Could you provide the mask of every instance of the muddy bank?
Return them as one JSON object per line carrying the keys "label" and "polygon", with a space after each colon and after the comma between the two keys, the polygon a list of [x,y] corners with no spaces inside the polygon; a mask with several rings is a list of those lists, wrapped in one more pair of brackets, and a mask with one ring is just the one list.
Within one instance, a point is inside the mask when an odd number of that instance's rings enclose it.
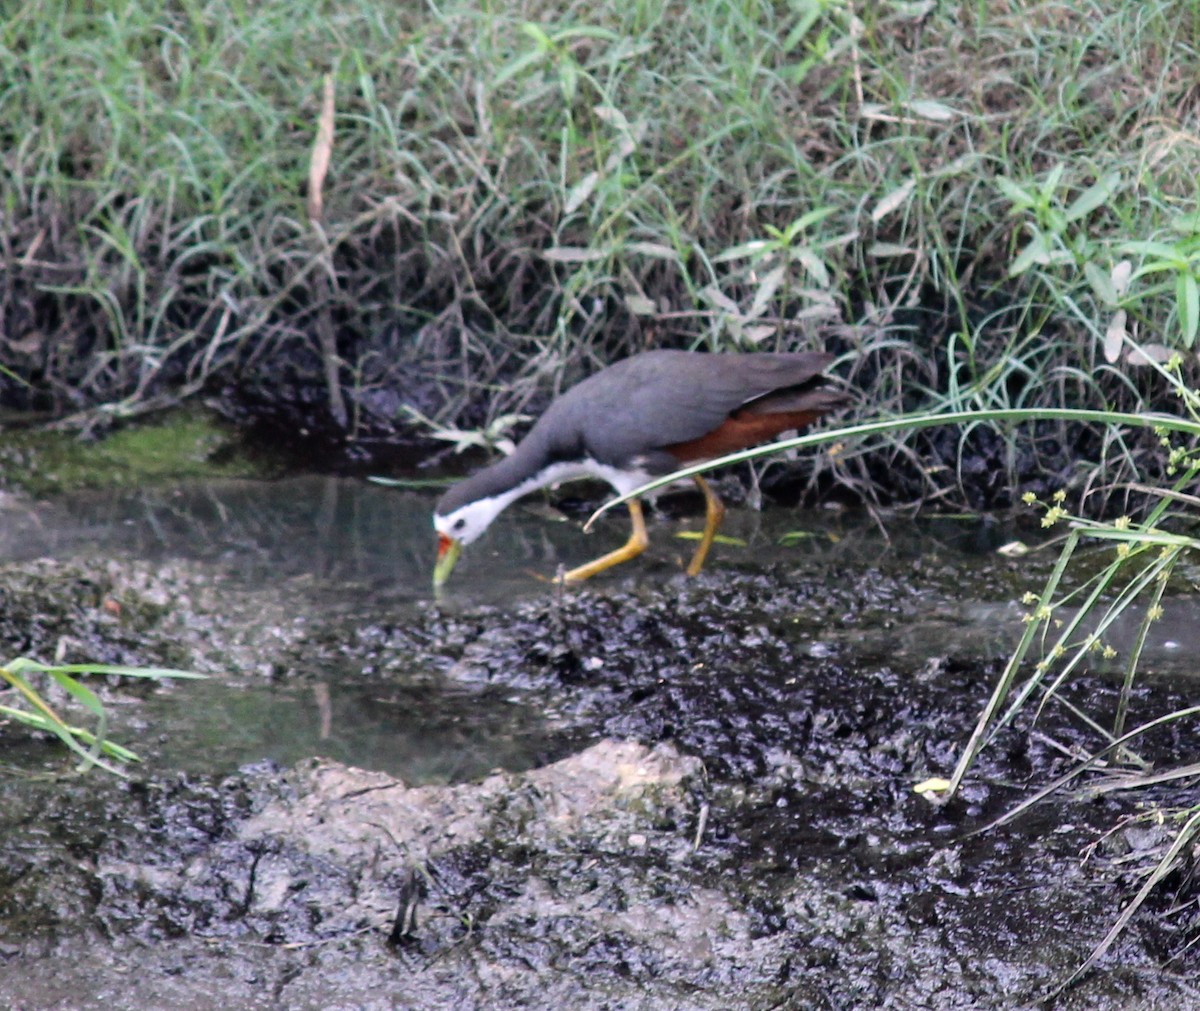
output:
{"label": "muddy bank", "polygon": [[[97,777],[47,783],[39,771],[64,765],[50,746],[8,726],[0,734],[13,771],[0,779],[5,866],[0,875],[0,988],[13,1008],[189,1007],[304,1008],[961,1008],[1026,1006],[1088,954],[1134,886],[1133,870],[1113,861],[1150,845],[1145,828],[1127,824],[1083,862],[1080,851],[1135,809],[1135,799],[1059,800],[1006,829],[965,837],[1020,796],[1019,785],[1054,773],[1080,730],[1051,710],[1033,738],[1014,731],[989,753],[961,800],[936,810],[911,792],[914,781],[949,769],[997,670],[1000,653],[963,615],[965,602],[999,607],[1028,576],[1007,563],[885,557],[850,570],[842,559],[779,563],[759,571],[724,566],[696,580],[623,578],[562,596],[540,587],[505,607],[419,605],[397,615],[394,602],[359,595],[337,610],[302,576],[250,591],[224,580],[218,564],[78,567],[41,562],[4,570],[3,652],[47,653],[70,628],[69,652],[118,662],[171,663],[239,674],[227,686],[348,679],[385,691],[417,686],[429,704],[475,696],[481,713],[508,701],[538,714],[542,733],[526,768],[421,785],[331,760],[247,765],[232,774],[179,773],[153,763],[127,784]],[[1195,1001],[1189,884],[1179,879],[1134,924],[1097,972],[1058,1003],[1062,1008],[1182,1008]],[[137,692],[116,684],[103,688],[121,727],[153,735]],[[1144,716],[1177,702],[1167,684],[1145,687],[1137,703]],[[1070,696],[1104,708],[1112,686],[1091,679]],[[1163,756],[1184,746],[1166,736],[1150,746]]]}

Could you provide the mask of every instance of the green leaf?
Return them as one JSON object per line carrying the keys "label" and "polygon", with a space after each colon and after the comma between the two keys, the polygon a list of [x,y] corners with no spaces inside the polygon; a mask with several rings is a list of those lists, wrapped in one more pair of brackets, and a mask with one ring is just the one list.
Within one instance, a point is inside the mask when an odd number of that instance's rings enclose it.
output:
{"label": "green leaf", "polygon": [[577,85],[579,73],[578,65],[571,59],[562,60],[560,71],[560,81],[563,94],[567,104],[573,102],[577,91]]}
{"label": "green leaf", "polygon": [[611,30],[594,26],[583,26],[558,30],[552,38],[554,43],[560,45],[573,39],[589,39],[605,41],[614,43],[620,41],[622,37],[617,33]]}
{"label": "green leaf", "polygon": [[787,230],[793,235],[808,228],[835,213],[836,208],[831,206],[812,209],[800,217]]}
{"label": "green leaf", "polygon": [[1106,329],[1103,344],[1103,354],[1107,363],[1114,364],[1119,358],[1127,336],[1126,324],[1127,316],[1125,310],[1116,310]]}
{"label": "green leaf", "polygon": [[[728,535],[717,534],[713,538],[713,543],[726,546],[741,547],[747,547],[748,543],[746,540]],[[677,539],[698,541],[702,539],[703,535],[703,531],[680,531],[674,535]]]}
{"label": "green leaf", "polygon": [[778,249],[778,243],[765,240],[755,240],[729,248],[723,251],[713,258],[714,263],[726,262],[731,260],[758,257]]}
{"label": "green leaf", "polygon": [[959,114],[954,108],[938,101],[925,99],[910,102],[907,107],[912,114],[924,119],[936,122],[945,122],[953,119]]}
{"label": "green leaf", "polygon": [[70,675],[89,675],[134,677],[158,680],[165,679],[176,679],[195,680],[206,679],[207,675],[171,668],[156,668],[87,663],[75,664],[46,665],[25,658],[20,658],[8,666],[10,670],[32,670],[44,673],[60,672]]}
{"label": "green leaf", "polygon": [[625,249],[628,253],[635,254],[652,258],[678,262],[680,258],[677,250],[673,247],[658,243],[637,241],[627,243]]}
{"label": "green leaf", "polygon": [[1009,269],[1009,277],[1015,277],[1021,275],[1036,264],[1047,264],[1051,258],[1046,236],[1040,232],[1035,232],[1034,236]]}
{"label": "green leaf", "polygon": [[910,178],[900,186],[894,189],[882,198],[871,212],[871,218],[873,222],[877,223],[893,211],[907,202],[915,187],[916,183],[915,178]]}
{"label": "green leaf", "polygon": [[542,254],[543,258],[552,262],[567,263],[581,263],[602,261],[610,255],[611,250],[606,248],[597,248],[566,246],[545,249]]}
{"label": "green leaf", "polygon": [[817,286],[824,289],[830,287],[830,277],[824,261],[811,250],[807,248],[802,248],[794,251],[795,258],[806,270]]}
{"label": "green leaf", "polygon": [[1176,295],[1181,327],[1185,346],[1192,347],[1195,343],[1200,320],[1200,287],[1195,276],[1188,274],[1179,274],[1176,284]]}
{"label": "green leaf", "polygon": [[104,715],[104,708],[100,700],[92,690],[67,674],[60,670],[50,670],[47,675],[53,680],[73,698],[97,717],[103,719]]}
{"label": "green leaf", "polygon": [[785,279],[785,268],[781,265],[773,268],[765,273],[760,279],[750,308],[746,314],[746,320],[756,319],[763,314]]}
{"label": "green leaf", "polygon": [[1200,234],[1200,211],[1195,211],[1180,216],[1173,221],[1170,226],[1173,230],[1183,235],[1191,237]]}
{"label": "green leaf", "polygon": [[392,478],[376,475],[368,475],[366,481],[386,487],[394,487],[411,490],[444,489],[452,483],[453,478]]}
{"label": "green leaf", "polygon": [[1110,173],[1099,180],[1080,195],[1067,209],[1065,213],[1068,222],[1074,221],[1085,216],[1107,202],[1120,185],[1121,177],[1119,173]]}
{"label": "green leaf", "polygon": [[572,187],[565,199],[562,212],[565,217],[572,214],[590,198],[601,178],[599,171],[591,171]]}
{"label": "green leaf", "polygon": [[1040,188],[1041,200],[1042,203],[1048,205],[1059,186],[1065,170],[1065,163],[1060,162],[1051,170],[1047,178]]}
{"label": "green leaf", "polygon": [[50,730],[49,721],[45,716],[5,705],[0,705],[0,715],[5,716],[23,724],[39,729]]}
{"label": "green leaf", "polygon": [[1099,300],[1109,307],[1116,307],[1118,300],[1117,292],[1110,272],[1102,268],[1094,262],[1089,261],[1084,264],[1084,272],[1085,276]]}
{"label": "green leaf", "polygon": [[908,255],[915,255],[916,249],[910,247],[892,243],[877,242],[871,245],[867,251],[868,255],[877,258],[884,258]]}
{"label": "green leaf", "polygon": [[778,542],[781,546],[790,546],[808,540],[818,538],[817,534],[809,531],[799,530],[787,531],[779,537]]}
{"label": "green leaf", "polygon": [[[54,736],[80,759],[78,770],[83,772],[95,765],[122,778],[126,773],[105,759],[127,762],[140,761],[136,753],[106,738],[107,714],[100,699],[93,690],[78,680],[76,675],[111,675],[152,679],[176,678],[199,679],[205,675],[175,669],[132,667],[91,663],[50,665],[25,657],[18,657],[0,667],[0,683],[6,682],[18,692],[28,709],[0,705],[0,715]],[[25,674],[39,674],[50,679],[98,720],[95,730],[68,724],[30,683]]]}
{"label": "green leaf", "polygon": [[[0,706],[0,714],[26,726],[62,738],[64,733],[77,736],[90,743],[96,739],[86,729],[58,723],[40,714],[6,706]],[[101,750],[115,757],[124,759],[128,756],[132,756],[132,760],[141,760],[134,753],[112,742],[106,741],[101,744]],[[83,753],[77,745],[71,749]]]}
{"label": "green leaf", "polygon": [[998,176],[995,181],[997,186],[1003,194],[1014,206],[1014,210],[1028,210],[1033,208],[1036,202],[1029,193],[1007,177]]}
{"label": "green leaf", "polygon": [[524,34],[534,41],[543,52],[547,52],[553,49],[553,41],[541,26],[531,22],[522,23],[521,29]]}
{"label": "green leaf", "polygon": [[529,68],[542,62],[546,56],[546,51],[539,49],[522,55],[510,63],[496,75],[491,82],[493,88],[497,88],[501,85],[525,72]]}
{"label": "green leaf", "polygon": [[1120,247],[1121,251],[1149,257],[1155,257],[1159,262],[1144,265],[1139,271],[1139,275],[1151,272],[1172,269],[1186,269],[1187,263],[1186,258],[1177,247],[1161,242],[1149,240],[1143,241],[1139,240],[1123,243]]}
{"label": "green leaf", "polygon": [[807,35],[822,13],[821,8],[817,5],[811,5],[801,16],[797,23],[785,38],[782,47],[783,53],[790,53]]}

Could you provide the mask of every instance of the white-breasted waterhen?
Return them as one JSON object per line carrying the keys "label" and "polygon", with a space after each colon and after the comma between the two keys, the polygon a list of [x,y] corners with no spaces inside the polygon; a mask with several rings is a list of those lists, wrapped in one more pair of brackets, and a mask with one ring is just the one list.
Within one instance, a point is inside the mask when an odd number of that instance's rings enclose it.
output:
{"label": "white-breasted waterhen", "polygon": [[[577,384],[553,402],[511,454],[450,488],[435,506],[434,523],[439,538],[434,586],[445,583],[463,547],[478,538],[506,506],[531,491],[567,480],[585,477],[602,478],[621,495],[684,466],[757,445],[789,430],[803,428],[823,414],[847,402],[844,393],[825,385],[822,371],[835,357],[824,353],[711,353],[657,350],[623,359]],[[564,582],[580,581],[639,555],[649,543],[640,501],[628,502],[633,531],[626,545],[564,574]],[[706,528],[686,572],[699,573],[724,515],[723,505],[707,483],[698,475],[694,479],[706,499]]]}

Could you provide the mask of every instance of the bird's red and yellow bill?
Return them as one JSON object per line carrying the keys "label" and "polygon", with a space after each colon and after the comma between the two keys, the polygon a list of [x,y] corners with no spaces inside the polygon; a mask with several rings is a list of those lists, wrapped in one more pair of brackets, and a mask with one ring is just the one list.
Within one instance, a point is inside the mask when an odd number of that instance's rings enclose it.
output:
{"label": "bird's red and yellow bill", "polygon": [[437,557],[434,569],[433,584],[435,588],[441,587],[447,580],[457,561],[462,549],[462,543],[444,533],[438,533],[438,540]]}

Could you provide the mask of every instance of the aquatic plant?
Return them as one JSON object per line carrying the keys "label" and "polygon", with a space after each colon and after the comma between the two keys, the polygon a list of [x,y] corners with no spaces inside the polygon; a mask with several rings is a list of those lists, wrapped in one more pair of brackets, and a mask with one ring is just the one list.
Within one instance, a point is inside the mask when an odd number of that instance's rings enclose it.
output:
{"label": "aquatic plant", "polygon": [[[103,703],[93,690],[80,680],[80,676],[119,676],[154,680],[171,679],[196,679],[204,676],[175,669],[131,667],[99,664],[62,664],[50,665],[25,657],[18,657],[0,667],[0,681],[7,683],[17,694],[18,705],[0,704],[0,716],[54,736],[80,759],[76,771],[83,772],[95,766],[119,776],[125,775],[119,763],[132,763],[140,760],[136,752],[108,738],[108,715]],[[76,725],[63,716],[34,682],[39,678],[57,687],[96,721],[93,729]]]}

